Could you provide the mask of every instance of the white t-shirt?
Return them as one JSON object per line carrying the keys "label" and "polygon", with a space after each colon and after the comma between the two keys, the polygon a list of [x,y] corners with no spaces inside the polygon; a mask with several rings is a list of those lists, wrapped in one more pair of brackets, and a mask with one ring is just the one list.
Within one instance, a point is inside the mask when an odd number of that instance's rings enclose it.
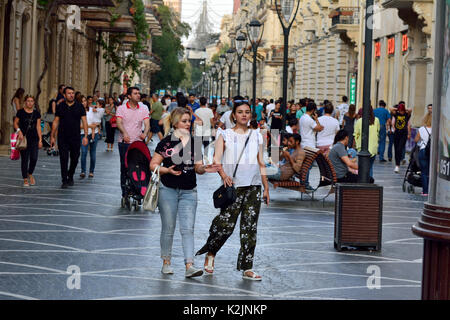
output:
{"label": "white t-shirt", "polygon": [[330,116],[325,116],[325,115],[318,118],[319,123],[325,128],[322,131],[317,133],[317,146],[326,146],[331,145],[333,144],[336,133],[340,130],[340,126],[338,120]]}
{"label": "white t-shirt", "polygon": [[[259,150],[263,145],[263,136],[258,132],[253,130],[252,134],[242,156],[236,173],[236,177],[233,179],[235,187],[242,187],[256,185],[261,185],[261,180],[260,169],[257,158]],[[230,129],[223,130],[219,128],[217,132],[217,139],[220,135],[224,138],[225,146],[224,153],[222,159],[222,165],[225,172],[229,177],[232,177],[239,157],[245,145],[245,141],[250,133],[251,129],[249,129],[247,134],[239,134]]]}
{"label": "white t-shirt", "polygon": [[196,115],[203,121],[203,125],[202,126],[198,125],[195,125],[195,132],[196,136],[211,136],[211,121],[210,119],[214,118],[214,114],[213,114],[212,110],[207,107],[200,107],[195,111],[195,115]]}
{"label": "white t-shirt", "polygon": [[[88,125],[90,125],[96,123],[100,124],[102,122],[102,118],[105,112],[105,109],[103,108],[97,108],[97,112],[94,112],[92,107],[91,106],[89,110],[86,114],[86,118]],[[92,134],[92,129],[90,128],[88,128],[88,134]],[[95,129],[95,133],[99,133],[99,129],[97,126]],[[81,134],[84,134],[84,129],[81,129]]]}
{"label": "white t-shirt", "polygon": [[225,124],[225,129],[230,129],[234,127],[236,125],[230,120],[230,116],[232,112],[232,110],[228,110],[230,111],[225,112],[220,119],[220,123],[221,122]]}
{"label": "white t-shirt", "polygon": [[275,108],[275,104],[273,103],[269,104],[266,106],[266,114],[269,115],[270,115],[271,111],[273,111]]}
{"label": "white t-shirt", "polygon": [[425,126],[423,126],[419,128],[420,139],[418,143],[419,145],[420,150],[425,149],[431,134],[432,134],[432,128],[425,128]]}
{"label": "white t-shirt", "polygon": [[316,121],[308,114],[304,114],[300,119],[300,128],[301,142],[301,146],[302,148],[309,147],[316,148],[316,138],[315,133],[313,130],[317,125]]}
{"label": "white t-shirt", "polygon": [[339,124],[342,125],[343,121],[343,120],[345,113],[347,113],[349,109],[349,105],[345,103],[343,103],[339,105],[335,108],[339,111]]}

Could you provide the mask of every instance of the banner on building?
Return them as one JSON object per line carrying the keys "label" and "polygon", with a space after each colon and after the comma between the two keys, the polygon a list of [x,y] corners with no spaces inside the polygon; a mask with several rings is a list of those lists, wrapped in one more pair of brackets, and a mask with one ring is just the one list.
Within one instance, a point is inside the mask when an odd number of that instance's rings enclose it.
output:
{"label": "banner on building", "polygon": [[446,12],[444,36],[443,68],[442,69],[443,73],[442,78],[443,79],[442,86],[441,108],[440,127],[439,146],[438,150],[439,154],[438,172],[436,192],[436,205],[450,206],[450,0],[446,0],[446,4],[445,8]]}

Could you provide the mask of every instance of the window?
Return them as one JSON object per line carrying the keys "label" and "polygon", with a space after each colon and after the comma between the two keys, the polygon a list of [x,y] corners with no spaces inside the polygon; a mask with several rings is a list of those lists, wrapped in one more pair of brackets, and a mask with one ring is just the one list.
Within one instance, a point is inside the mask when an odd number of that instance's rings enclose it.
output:
{"label": "window", "polygon": [[376,58],[380,58],[381,56],[381,45],[380,41],[376,41],[375,44],[375,56]]}
{"label": "window", "polygon": [[389,38],[388,39],[388,55],[392,55],[395,54],[395,38],[393,37]]}
{"label": "window", "polygon": [[402,51],[404,54],[407,50],[408,51],[409,42],[408,40],[408,36],[407,34],[403,34],[402,37]]}

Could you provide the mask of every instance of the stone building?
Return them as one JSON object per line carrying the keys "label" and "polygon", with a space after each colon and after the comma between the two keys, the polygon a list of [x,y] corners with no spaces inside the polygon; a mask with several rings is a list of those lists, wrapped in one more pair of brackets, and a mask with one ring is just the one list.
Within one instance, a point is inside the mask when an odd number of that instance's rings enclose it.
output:
{"label": "stone building", "polygon": [[[56,12],[49,16],[49,36],[48,47],[49,65],[40,84],[41,91],[38,103],[43,112],[46,111],[51,94],[61,84],[69,85],[86,95],[93,93],[94,89],[99,90],[102,94],[109,91],[109,87],[105,83],[109,80],[110,66],[105,64],[102,49],[97,43],[97,38],[100,33],[106,40],[109,34],[115,32],[125,32],[124,51],[133,41],[134,26],[129,12],[132,2],[125,1],[120,4],[121,15],[112,28],[111,23],[111,12],[107,9],[117,4],[112,0],[62,0]],[[45,56],[44,43],[44,31],[48,10],[38,4],[38,0],[0,0],[0,35],[2,40],[0,44],[0,54],[3,58],[0,68],[1,83],[0,92],[1,99],[0,114],[0,152],[8,149],[4,146],[9,144],[9,136],[12,131],[12,120],[14,113],[11,106],[11,100],[16,90],[21,87],[25,89],[26,94],[36,95],[38,91],[38,80],[44,69]],[[147,1],[143,1],[147,7],[162,4],[162,1]],[[154,23],[150,25],[150,33],[158,33],[158,27]],[[151,63],[142,67],[148,71],[157,67]],[[116,86],[112,89],[117,92],[121,92],[121,87]],[[147,12],[148,21],[152,19],[152,12]]]}

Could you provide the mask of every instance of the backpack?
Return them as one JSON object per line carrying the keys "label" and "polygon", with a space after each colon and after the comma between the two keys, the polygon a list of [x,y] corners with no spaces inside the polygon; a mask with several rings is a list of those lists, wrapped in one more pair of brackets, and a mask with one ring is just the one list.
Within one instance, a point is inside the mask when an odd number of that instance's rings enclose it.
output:
{"label": "backpack", "polygon": [[431,135],[425,126],[424,127],[425,129],[429,135],[428,140],[428,141],[425,148],[425,152],[427,159],[430,159],[431,149]]}

